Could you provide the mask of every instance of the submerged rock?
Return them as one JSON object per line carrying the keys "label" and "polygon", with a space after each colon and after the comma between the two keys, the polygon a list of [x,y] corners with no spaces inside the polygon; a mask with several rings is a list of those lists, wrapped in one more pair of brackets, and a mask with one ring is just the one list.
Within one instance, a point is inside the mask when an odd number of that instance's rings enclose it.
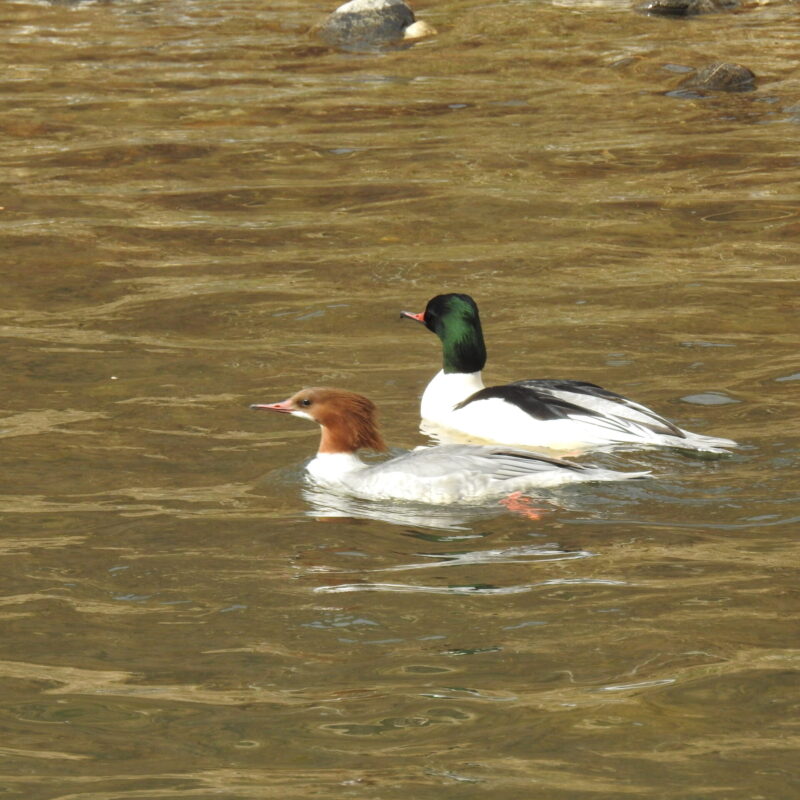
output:
{"label": "submerged rock", "polygon": [[731,10],[738,5],[737,0],[648,0],[638,8],[647,13],[668,16],[691,16],[700,14]]}
{"label": "submerged rock", "polygon": [[435,29],[426,22],[416,20],[413,11],[403,0],[350,0],[330,14],[317,29],[318,34],[328,45],[350,49],[368,49],[398,41],[422,38],[436,34]]}
{"label": "submerged rock", "polygon": [[752,71],[742,65],[730,63],[714,63],[700,69],[693,75],[681,82],[680,88],[703,91],[719,91],[738,92],[754,90],[756,77]]}

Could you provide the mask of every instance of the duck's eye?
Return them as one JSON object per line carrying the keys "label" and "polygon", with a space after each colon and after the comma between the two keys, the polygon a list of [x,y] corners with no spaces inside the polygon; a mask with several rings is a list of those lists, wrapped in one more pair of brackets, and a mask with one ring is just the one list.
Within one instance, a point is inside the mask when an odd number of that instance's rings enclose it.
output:
{"label": "duck's eye", "polygon": [[308,407],[311,406],[312,402],[309,398],[305,398],[301,400],[300,399],[299,405],[304,407]]}

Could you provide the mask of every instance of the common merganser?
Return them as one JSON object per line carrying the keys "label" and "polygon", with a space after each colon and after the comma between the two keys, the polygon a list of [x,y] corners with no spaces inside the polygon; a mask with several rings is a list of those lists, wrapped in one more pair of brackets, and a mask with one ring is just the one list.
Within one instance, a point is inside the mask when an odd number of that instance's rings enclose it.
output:
{"label": "common merganser", "polygon": [[387,448],[377,428],[375,406],[367,397],[347,391],[330,388],[305,388],[284,401],[268,404],[253,404],[251,408],[287,413],[317,422],[322,428],[320,445],[316,456],[306,467],[311,480],[322,487],[369,500],[399,500],[438,504],[479,501],[536,488],[546,488],[569,483],[618,480],[641,477],[648,472],[620,472],[543,456],[527,451],[494,446],[451,444],[417,449],[380,463],[366,464],[355,454],[362,447],[384,452]]}
{"label": "common merganser", "polygon": [[423,431],[437,433],[437,428],[456,432],[488,442],[575,452],[621,445],[658,446],[722,453],[737,445],[733,440],[702,435],[683,430],[645,406],[591,383],[572,380],[525,380],[485,388],[481,373],[486,361],[486,352],[477,305],[469,295],[452,293],[432,297],[423,313],[400,312],[402,316],[421,322],[441,339],[443,350],[443,368],[427,385],[421,400]]}

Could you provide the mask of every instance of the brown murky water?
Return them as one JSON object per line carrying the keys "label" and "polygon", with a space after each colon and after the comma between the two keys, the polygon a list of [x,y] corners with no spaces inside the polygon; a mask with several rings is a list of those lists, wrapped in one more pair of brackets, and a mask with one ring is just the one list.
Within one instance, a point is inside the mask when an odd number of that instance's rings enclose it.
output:
{"label": "brown murky water", "polygon": [[[797,273],[800,220],[796,8],[783,2],[687,20],[648,19],[624,3],[441,3],[416,9],[441,30],[438,39],[395,53],[342,54],[322,49],[304,35],[325,4],[174,1],[65,4],[5,1],[0,8],[2,179],[2,529],[0,795],[24,798],[447,798],[489,793],[501,798],[786,798],[799,796],[797,570],[800,514]],[[654,469],[655,478],[633,485],[584,486],[555,494],[553,509],[536,522],[494,508],[441,511],[345,506],[302,490],[301,472],[319,434],[299,421],[248,412],[248,403],[281,399],[303,384],[332,384],[362,391],[380,403],[386,436],[400,448],[418,445],[417,397],[440,361],[435,337],[397,316],[442,291],[469,291],[481,304],[490,353],[489,378],[569,377],[593,380],[646,402],[690,429],[737,438],[746,445],[732,458],[708,461],[665,452],[620,456],[617,466]],[[742,61],[760,76],[757,92],[699,98],[671,95],[686,70],[715,60]]]}

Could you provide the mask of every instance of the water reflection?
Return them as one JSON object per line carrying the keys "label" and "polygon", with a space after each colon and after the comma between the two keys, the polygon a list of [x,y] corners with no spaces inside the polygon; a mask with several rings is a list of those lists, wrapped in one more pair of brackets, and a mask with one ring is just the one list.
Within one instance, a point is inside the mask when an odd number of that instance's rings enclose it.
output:
{"label": "water reflection", "polygon": [[536,496],[515,494],[484,505],[430,505],[407,502],[378,501],[364,500],[328,491],[316,485],[305,483],[302,489],[302,498],[310,507],[304,513],[318,520],[369,519],[412,528],[469,533],[481,525],[504,516],[545,525],[556,523],[556,518],[549,516],[557,512],[580,511],[590,517],[614,505],[621,506],[647,497],[651,489],[631,485],[635,481],[622,484],[582,485],[537,490]]}
{"label": "water reflection", "polygon": [[465,506],[457,504],[450,506],[433,506],[411,503],[397,503],[362,500],[329,492],[317,486],[306,486],[302,492],[303,499],[312,507],[305,513],[318,519],[372,519],[396,525],[454,531],[468,531],[475,523],[495,518],[506,511],[502,506]]}
{"label": "water reflection", "polygon": [[517,585],[501,586],[474,584],[444,586],[422,585],[382,582],[364,582],[315,587],[314,591],[318,593],[335,594],[357,592],[382,592],[412,594],[455,595],[472,595],[483,596],[524,594],[544,587],[565,586],[630,586],[628,582],[620,580],[596,578],[583,578],[579,579],[554,579]]}
{"label": "water reflection", "polygon": [[490,564],[517,564],[538,563],[579,559],[592,557],[596,554],[586,550],[567,551],[553,544],[538,545],[538,544],[475,551],[440,553],[417,553],[418,556],[430,559],[429,561],[409,564],[400,564],[389,567],[363,570],[365,572],[391,572],[448,567],[457,567]]}

